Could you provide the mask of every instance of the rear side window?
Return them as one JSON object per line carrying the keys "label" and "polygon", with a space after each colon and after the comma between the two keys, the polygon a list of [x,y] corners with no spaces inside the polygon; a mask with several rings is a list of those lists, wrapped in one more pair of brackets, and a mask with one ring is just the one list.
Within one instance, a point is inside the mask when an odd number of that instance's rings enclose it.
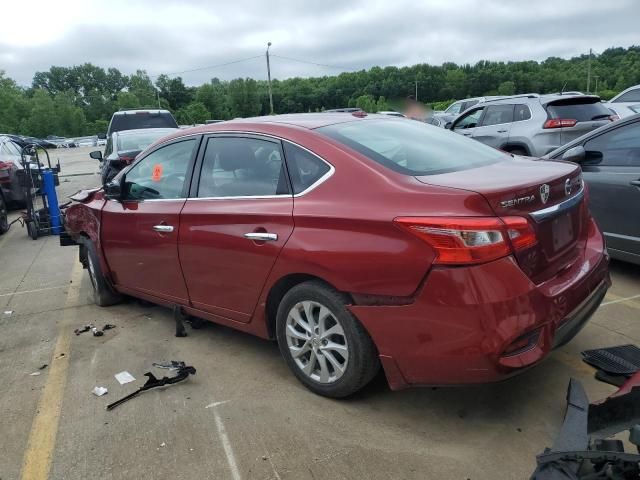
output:
{"label": "rear side window", "polygon": [[298,194],[308,189],[330,171],[330,166],[325,162],[313,154],[296,145],[286,142],[284,142],[284,149],[288,168],[294,194]]}
{"label": "rear side window", "polygon": [[206,146],[198,190],[198,197],[202,198],[271,196],[285,194],[289,194],[289,190],[280,143],[260,139],[239,137],[221,137],[208,139]]}
{"label": "rear side window", "polygon": [[515,104],[514,115],[514,122],[528,120],[531,118],[531,112],[528,106],[524,104],[517,104],[516,106]]}
{"label": "rear side window", "polygon": [[111,121],[108,134],[115,132],[126,130],[153,128],[179,128],[173,116],[168,112],[130,112],[132,113],[114,114]]}
{"label": "rear side window", "polygon": [[622,95],[618,98],[611,102],[613,103],[632,102],[640,102],[640,88],[634,90],[632,90]]}
{"label": "rear side window", "polygon": [[587,152],[587,157],[596,158],[602,158],[598,165],[607,166],[640,167],[640,122],[635,122],[605,133],[587,142],[584,147]]}
{"label": "rear side window", "polygon": [[590,102],[580,98],[573,98],[575,99],[562,100],[551,103],[547,107],[547,111],[551,119],[573,119],[579,122],[607,119],[612,113],[601,102],[592,100]]}
{"label": "rear side window", "polygon": [[511,123],[513,120],[513,104],[506,104],[504,105],[491,105],[486,107],[486,111],[480,126],[488,126],[492,125],[501,124]]}
{"label": "rear side window", "polygon": [[337,124],[319,128],[318,131],[394,171],[408,175],[427,175],[459,171],[490,164],[505,160],[506,154],[478,142],[444,129],[428,125],[422,122],[396,119],[374,119]]}

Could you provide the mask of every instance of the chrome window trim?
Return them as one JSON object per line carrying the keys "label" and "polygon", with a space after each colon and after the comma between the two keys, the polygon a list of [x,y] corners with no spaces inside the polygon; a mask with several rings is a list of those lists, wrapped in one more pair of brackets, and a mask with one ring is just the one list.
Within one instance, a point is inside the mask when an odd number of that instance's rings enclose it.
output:
{"label": "chrome window trim", "polygon": [[530,216],[538,223],[554,217],[578,205],[584,199],[584,187],[581,186],[580,190],[572,197],[564,201],[550,207],[549,207],[529,213]]}

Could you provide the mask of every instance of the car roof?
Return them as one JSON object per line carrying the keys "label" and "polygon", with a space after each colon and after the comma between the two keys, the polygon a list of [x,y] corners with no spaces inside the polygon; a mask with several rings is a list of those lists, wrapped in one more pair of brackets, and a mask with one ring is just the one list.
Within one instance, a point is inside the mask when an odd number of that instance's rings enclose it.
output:
{"label": "car roof", "polygon": [[580,137],[548,153],[545,157],[552,158],[563,153],[574,146],[584,143],[587,139],[617,128],[640,121],[640,113],[638,113],[604,125],[583,135]]}
{"label": "car roof", "polygon": [[168,127],[162,127],[160,128],[155,128],[135,129],[116,131],[112,135],[122,136],[123,135],[131,135],[148,133],[153,132],[157,132],[161,133],[164,132],[168,134],[175,131],[180,129]]}
{"label": "car roof", "polygon": [[537,102],[543,105],[547,105],[556,101],[561,100],[581,98],[597,101],[600,101],[600,97],[593,95],[570,93],[566,93],[562,94],[558,93],[546,94],[541,94],[530,93],[526,94],[522,94],[499,97],[495,97],[475,105],[471,108],[473,108],[487,104],[499,104],[510,103],[517,99],[520,103]]}
{"label": "car roof", "polygon": [[115,111],[113,115],[122,115],[133,114],[148,113],[155,114],[166,113],[170,113],[168,110],[164,109],[142,108],[138,109],[127,109]]}
{"label": "car roof", "polygon": [[[621,92],[617,95],[610,99],[609,102],[612,102],[624,94],[628,92],[633,90],[640,89],[640,84],[638,85],[631,86]],[[635,103],[633,102],[628,102],[631,103]]]}

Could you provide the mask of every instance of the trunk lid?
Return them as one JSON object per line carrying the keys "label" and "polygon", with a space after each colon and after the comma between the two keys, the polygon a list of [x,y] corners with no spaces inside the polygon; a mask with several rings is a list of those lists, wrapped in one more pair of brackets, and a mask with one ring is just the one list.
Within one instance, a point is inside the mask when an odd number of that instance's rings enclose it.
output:
{"label": "trunk lid", "polygon": [[482,194],[498,217],[517,216],[526,217],[534,229],[538,243],[531,247],[516,254],[520,267],[535,283],[541,283],[571,265],[579,255],[587,234],[587,213],[584,205],[580,167],[569,162],[539,161],[516,157],[509,160],[478,168],[443,174],[415,177],[420,181],[427,184],[464,189]]}
{"label": "trunk lid", "polygon": [[600,98],[595,96],[575,96],[551,101],[545,105],[548,117],[552,120],[574,121],[574,126],[563,126],[559,128],[560,132],[560,145],[565,144],[593,130],[611,122],[611,117],[614,113],[601,103]]}

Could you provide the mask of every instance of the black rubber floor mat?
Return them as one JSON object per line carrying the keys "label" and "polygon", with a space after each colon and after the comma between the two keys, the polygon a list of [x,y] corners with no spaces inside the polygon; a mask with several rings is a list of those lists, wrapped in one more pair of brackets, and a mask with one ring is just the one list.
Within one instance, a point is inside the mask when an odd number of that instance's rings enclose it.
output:
{"label": "black rubber floor mat", "polygon": [[598,369],[613,375],[631,375],[640,370],[640,349],[637,345],[624,345],[599,349],[589,350],[582,352],[583,361]]}

